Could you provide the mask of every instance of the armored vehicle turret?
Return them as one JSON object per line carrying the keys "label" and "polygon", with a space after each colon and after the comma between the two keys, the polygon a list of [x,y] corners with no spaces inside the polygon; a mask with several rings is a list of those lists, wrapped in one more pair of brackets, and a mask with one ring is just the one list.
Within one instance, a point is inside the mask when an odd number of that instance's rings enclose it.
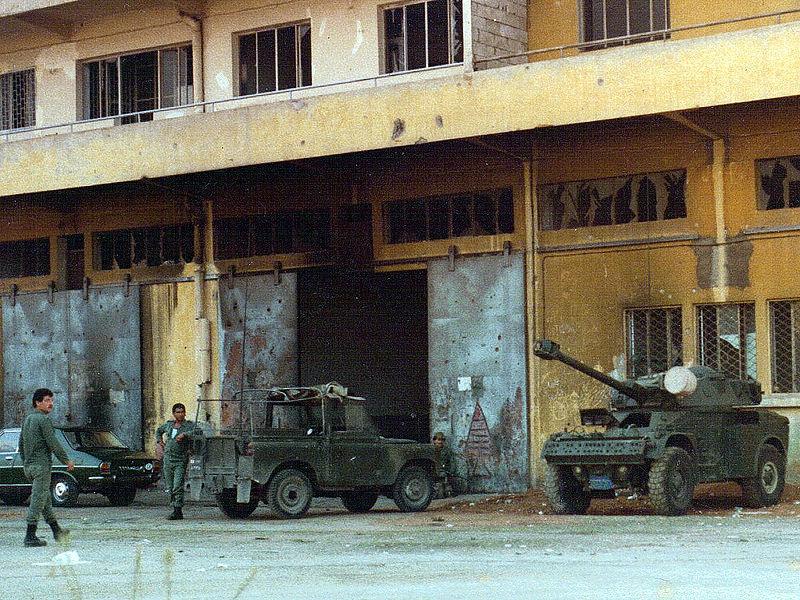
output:
{"label": "armored vehicle turret", "polygon": [[703,366],[677,366],[665,372],[632,379],[617,380],[562,352],[558,344],[550,340],[538,340],[533,353],[543,360],[556,360],[612,388],[609,409],[584,409],[580,411],[581,424],[595,429],[554,433],[543,446],[542,457],[546,462],[544,488],[553,510],[561,514],[581,514],[586,512],[593,498],[612,498],[624,491],[649,496],[654,509],[658,514],[673,515],[684,514],[690,506],[695,484],[710,482],[735,481],[741,485],[744,504],[751,507],[772,505],[779,501],[784,486],[788,440],[788,419],[770,411],[755,408],[761,401],[762,391],[757,381],[732,378]]}

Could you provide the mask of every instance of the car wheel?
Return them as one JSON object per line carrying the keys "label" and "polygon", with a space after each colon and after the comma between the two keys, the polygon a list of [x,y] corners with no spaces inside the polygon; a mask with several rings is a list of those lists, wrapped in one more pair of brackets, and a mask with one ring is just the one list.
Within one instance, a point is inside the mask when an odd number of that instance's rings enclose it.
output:
{"label": "car wheel", "polygon": [[249,502],[245,503],[239,503],[236,501],[237,495],[236,489],[231,488],[225,489],[220,493],[216,495],[217,505],[224,514],[230,518],[239,519],[243,519],[248,517],[254,512],[258,505],[259,497],[254,486]]}
{"label": "car wheel", "polygon": [[393,489],[393,498],[398,508],[403,512],[415,512],[424,511],[429,505],[433,498],[433,491],[434,485],[433,478],[427,470],[418,466],[408,466],[403,469],[398,476]]}
{"label": "car wheel", "polygon": [[786,458],[782,452],[770,445],[763,445],[759,451],[757,472],[755,477],[743,480],[740,483],[742,489],[743,503],[746,507],[757,508],[777,504],[780,500],[785,484]]}
{"label": "car wheel", "polygon": [[131,486],[121,486],[109,489],[105,494],[112,506],[129,506],[134,501],[137,491],[135,487]]}
{"label": "car wheel", "polygon": [[651,504],[657,513],[664,515],[684,515],[691,504],[696,478],[694,470],[694,462],[691,455],[684,449],[676,447],[668,447],[660,458],[654,461],[649,472],[648,486]]}
{"label": "car wheel", "polygon": [[308,511],[313,497],[313,488],[309,479],[303,472],[292,468],[278,472],[271,480],[268,490],[268,504],[270,508],[277,516],[285,518],[300,518]]}
{"label": "car wheel", "polygon": [[30,496],[30,492],[15,492],[5,492],[0,495],[0,499],[6,504],[12,506],[21,506],[26,505]]}
{"label": "car wheel", "polygon": [[344,506],[349,512],[358,513],[364,513],[373,508],[378,498],[378,494],[371,492],[351,492],[340,497]]}
{"label": "car wheel", "polygon": [[544,491],[552,510],[556,514],[586,514],[591,502],[591,495],[584,490],[583,486],[573,474],[568,466],[558,465],[552,465],[548,463],[545,467],[544,480]]}
{"label": "car wheel", "polygon": [[79,493],[79,489],[77,483],[69,477],[63,476],[55,476],[51,482],[51,493],[53,506],[62,507],[76,506]]}

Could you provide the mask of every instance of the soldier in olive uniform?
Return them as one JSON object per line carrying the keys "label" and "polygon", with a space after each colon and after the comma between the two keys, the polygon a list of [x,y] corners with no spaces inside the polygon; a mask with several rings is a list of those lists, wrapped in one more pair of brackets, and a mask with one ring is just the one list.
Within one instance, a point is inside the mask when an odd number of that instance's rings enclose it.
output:
{"label": "soldier in olive uniform", "polygon": [[74,468],[73,462],[69,460],[62,446],[55,437],[53,425],[48,415],[53,410],[53,392],[48,389],[43,388],[35,390],[32,400],[34,410],[24,421],[19,441],[19,453],[23,461],[23,466],[25,477],[33,483],[29,507],[27,514],[27,531],[23,546],[30,547],[45,546],[47,542],[35,536],[39,518],[41,515],[51,528],[56,542],[61,540],[70,532],[59,526],[52,509],[51,482],[52,458],[53,453],[71,472]]}
{"label": "soldier in olive uniform", "polygon": [[445,444],[445,435],[441,432],[436,432],[433,436],[432,440],[435,450],[435,457],[439,474],[439,480],[437,483],[437,497],[448,497],[453,495],[453,488],[454,470],[452,451]]}
{"label": "soldier in olive uniform", "polygon": [[[174,419],[166,422],[157,429],[156,434],[157,444],[163,444],[163,466],[162,473],[166,486],[170,493],[170,502],[173,512],[167,517],[170,521],[183,519],[184,490],[186,471],[193,440],[202,438],[202,432],[193,421],[185,419],[186,413],[185,404],[177,403],[171,408]],[[166,442],[163,441],[166,434]]]}

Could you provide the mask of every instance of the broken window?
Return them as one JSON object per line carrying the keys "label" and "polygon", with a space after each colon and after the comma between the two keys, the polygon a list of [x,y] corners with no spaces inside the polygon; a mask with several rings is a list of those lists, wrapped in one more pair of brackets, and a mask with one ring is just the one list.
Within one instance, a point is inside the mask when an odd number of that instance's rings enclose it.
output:
{"label": "broken window", "polygon": [[680,308],[650,308],[629,310],[625,312],[626,335],[626,353],[627,375],[632,378],[665,371],[678,364],[682,364],[682,312]]}
{"label": "broken window", "polygon": [[193,94],[193,70],[191,45],[128,54],[82,63],[82,119],[102,118],[122,114],[141,113],[123,118],[122,122],[127,123],[152,120],[152,113],[147,111],[190,104],[194,101]]}
{"label": "broken window", "polygon": [[463,21],[460,0],[432,0],[425,2],[411,3],[400,6],[384,9],[384,72],[389,73],[399,72],[455,63],[463,62],[463,48],[462,39]]}
{"label": "broken window", "polygon": [[800,156],[778,158],[757,161],[758,192],[758,210],[768,210],[786,208],[795,208],[800,207]]}
{"label": "broken window", "polygon": [[753,304],[728,304],[724,305],[706,305],[698,307],[698,353],[701,364],[733,377],[744,379],[748,377],[755,379],[756,371],[755,309]]}
{"label": "broken window", "polygon": [[[583,0],[583,33],[584,41],[588,42],[628,36],[655,31],[662,31],[669,28],[670,19],[669,10],[669,0]],[[631,42],[648,41],[668,37],[667,33],[656,36],[639,38]],[[617,41],[617,44],[605,44],[596,46],[592,48],[605,47],[622,43]]]}
{"label": "broken window", "polygon": [[35,123],[35,73],[34,69],[7,73],[0,75],[0,131],[34,127]]}
{"label": "broken window", "polygon": [[239,36],[239,96],[308,86],[312,85],[311,52],[311,28],[308,22],[299,24],[273,28]]}
{"label": "broken window", "polygon": [[686,217],[686,170],[665,171],[602,179],[540,185],[538,191],[539,221],[541,230],[554,230],[592,226],[624,224],[632,222],[667,220]]}
{"label": "broken window", "polygon": [[50,238],[38,238],[40,239],[5,242],[0,243],[0,278],[17,278],[22,277],[45,276],[50,275]]}
{"label": "broken window", "polygon": [[319,251],[330,248],[330,210],[313,210],[255,215],[241,217],[217,219],[214,223],[214,232],[215,260],[224,260],[281,254]]}
{"label": "broken window", "polygon": [[483,191],[474,193],[401,200],[390,202],[385,206],[386,226],[386,238],[388,243],[404,243],[437,240],[468,236],[478,236],[514,233],[513,196],[510,187],[498,190]]}
{"label": "broken window", "polygon": [[799,300],[769,302],[771,355],[772,365],[771,373],[772,387],[772,392],[779,393],[800,392],[800,301]]}
{"label": "broken window", "polygon": [[194,227],[188,223],[177,225],[110,231],[94,234],[94,270],[128,269],[137,267],[185,264],[194,260]]}

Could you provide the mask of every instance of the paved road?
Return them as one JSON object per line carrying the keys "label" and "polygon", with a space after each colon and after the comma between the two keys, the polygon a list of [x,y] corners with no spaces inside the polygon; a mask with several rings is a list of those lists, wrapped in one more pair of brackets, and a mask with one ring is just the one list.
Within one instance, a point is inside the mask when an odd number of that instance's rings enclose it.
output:
{"label": "paved road", "polygon": [[[651,516],[588,516],[567,518],[544,515],[465,514],[436,501],[436,511],[411,515],[399,513],[384,501],[369,515],[349,515],[331,501],[318,503],[307,518],[297,521],[278,521],[261,507],[248,521],[229,521],[214,506],[192,506],[183,522],[164,521],[167,511],[161,495],[150,491],[128,509],[111,508],[100,498],[88,506],[59,510],[62,524],[74,529],[70,547],[22,548],[23,508],[0,506],[0,543],[3,547],[0,593],[1,599],[127,600],[210,598],[215,600],[260,599],[356,600],[361,599],[587,599],[591,598],[716,599],[757,598],[797,600],[800,596],[800,517],[778,517],[746,511],[730,515],[671,518]],[[53,567],[57,553],[73,550],[81,563]]]}

